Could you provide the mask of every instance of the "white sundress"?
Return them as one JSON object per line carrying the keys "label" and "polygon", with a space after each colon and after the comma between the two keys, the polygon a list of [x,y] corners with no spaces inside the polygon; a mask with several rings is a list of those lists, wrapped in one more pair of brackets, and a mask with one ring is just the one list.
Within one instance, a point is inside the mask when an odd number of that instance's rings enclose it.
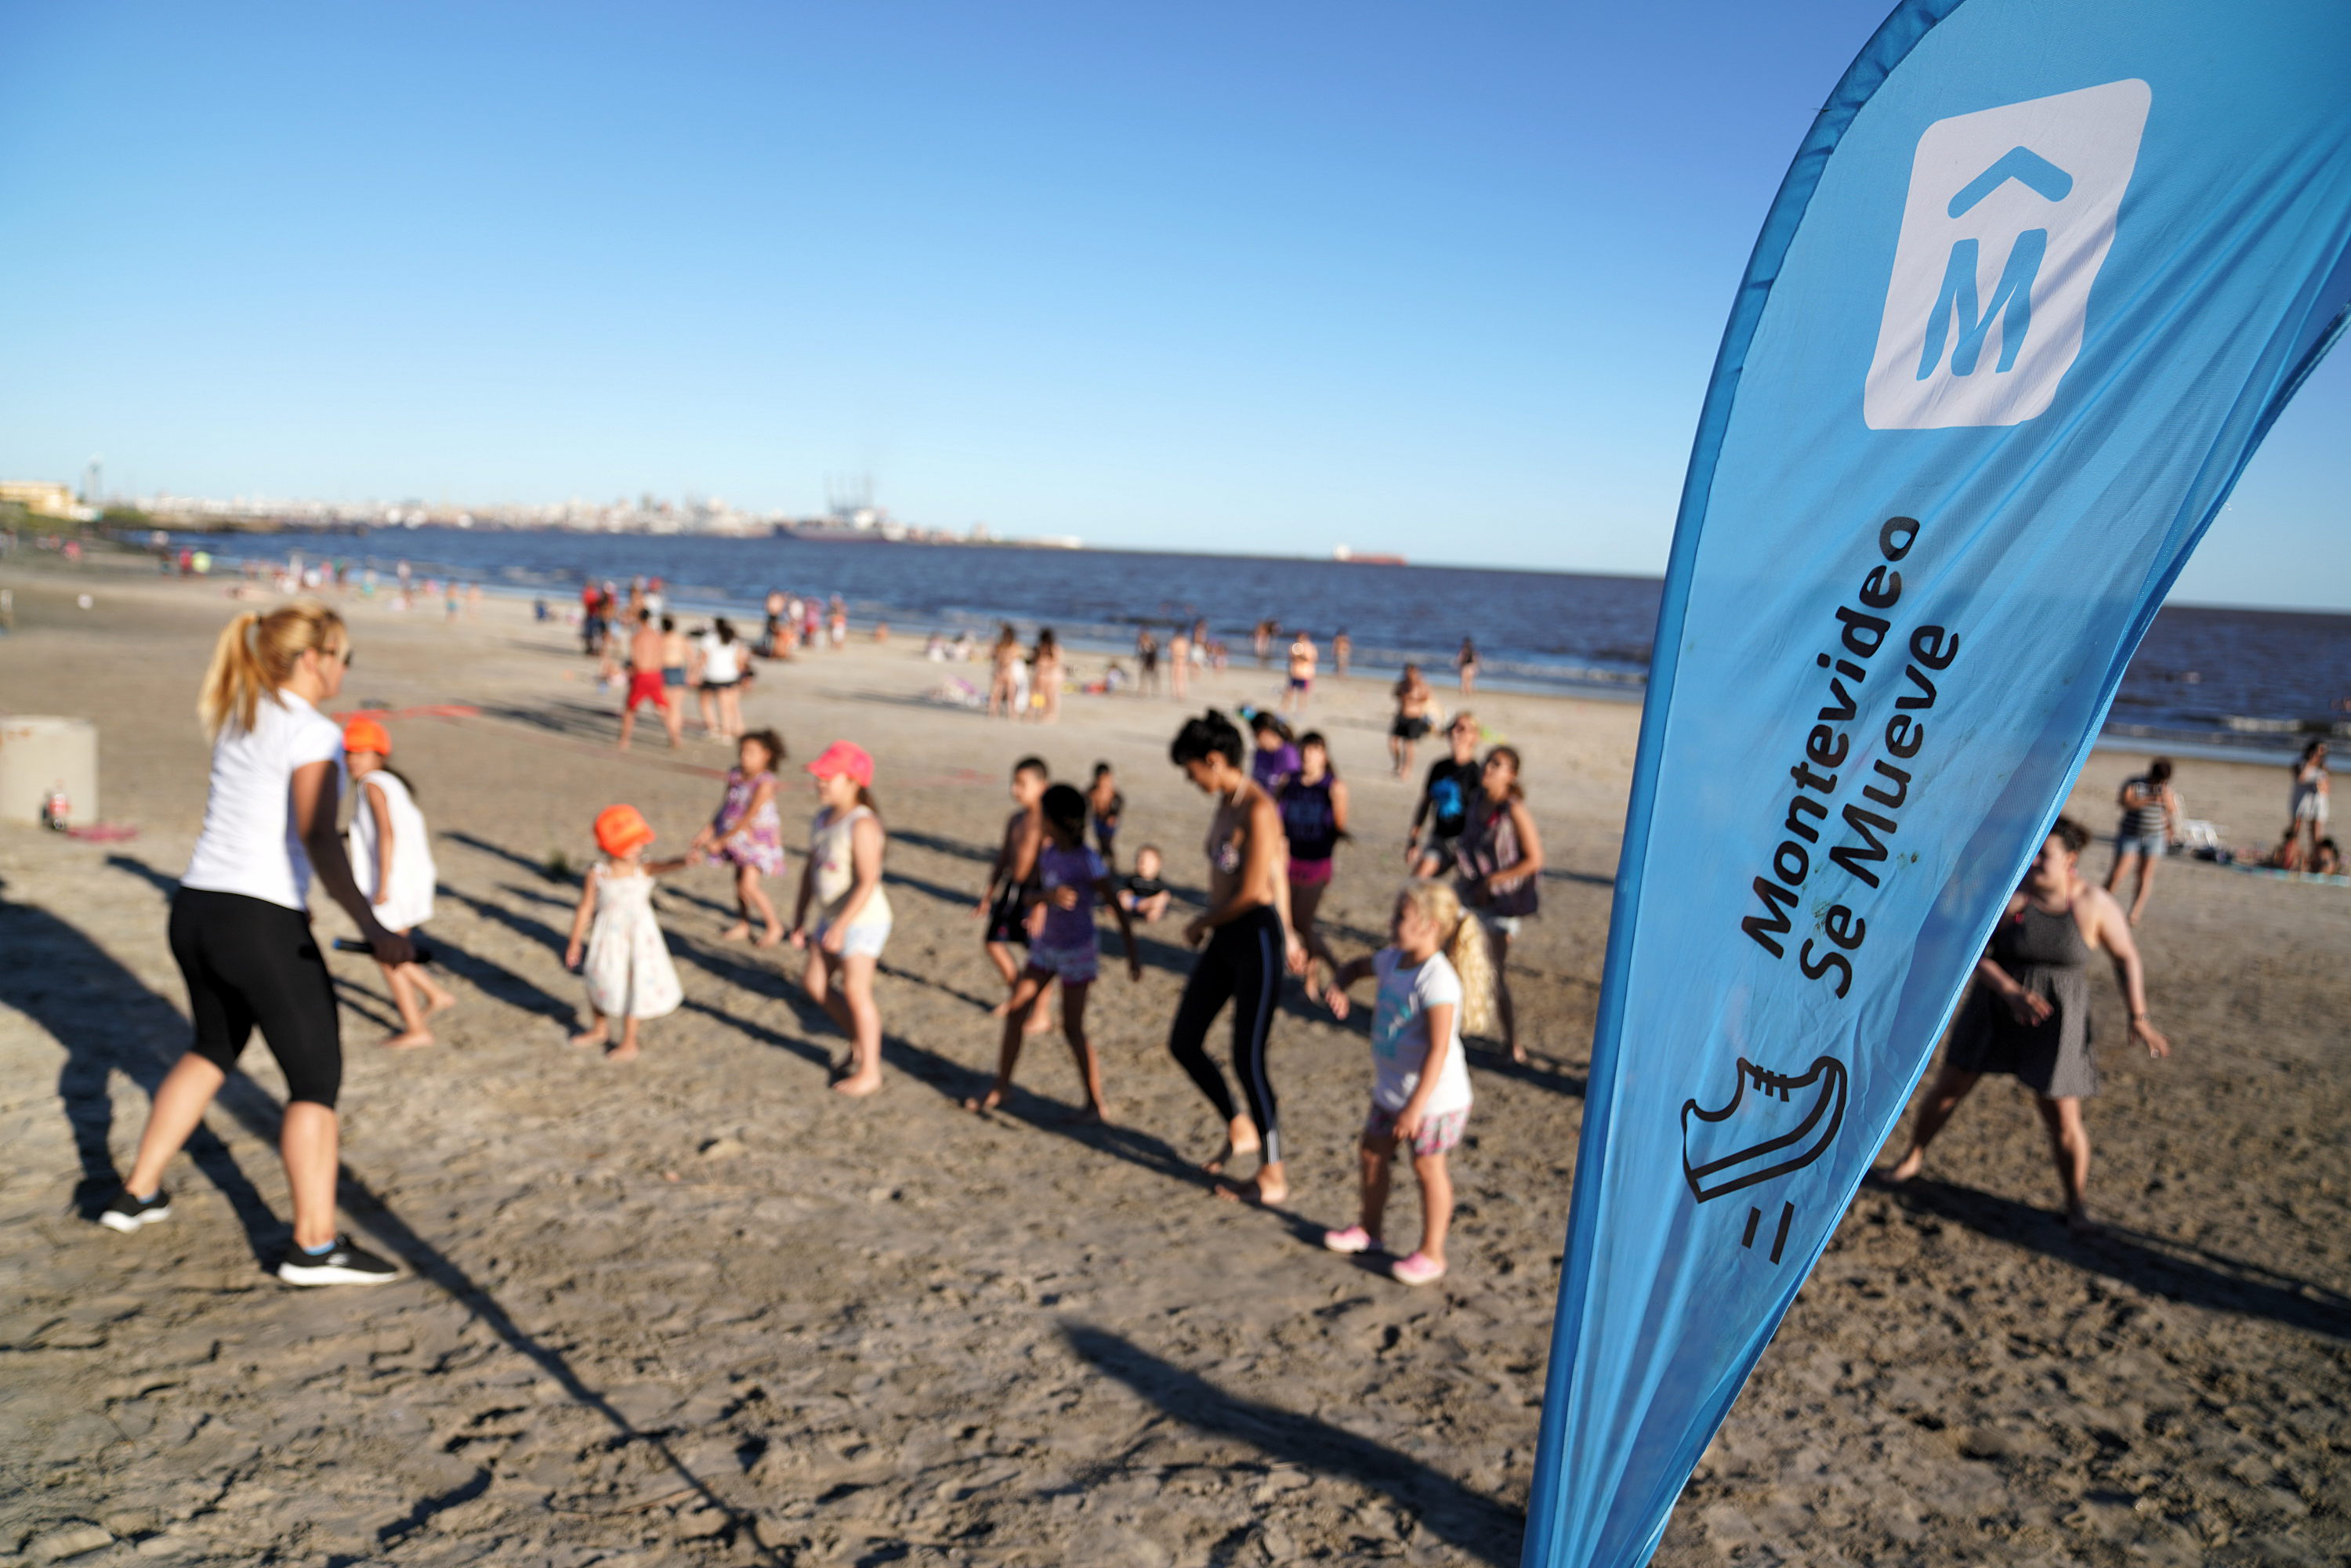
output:
{"label": "white sundress", "polygon": [[682,988],[650,902],[656,882],[651,875],[614,876],[601,864],[588,873],[596,880],[597,900],[583,966],[590,1007],[607,1018],[654,1019],[673,1012],[683,1003]]}
{"label": "white sundress", "polygon": [[[437,872],[430,850],[426,825],[410,793],[398,778],[380,770],[361,779],[349,836],[349,858],[359,889],[370,901],[379,922],[388,930],[407,933],[432,918]],[[378,873],[377,824],[365,795],[371,788],[382,792],[393,832],[390,897],[374,904]]]}

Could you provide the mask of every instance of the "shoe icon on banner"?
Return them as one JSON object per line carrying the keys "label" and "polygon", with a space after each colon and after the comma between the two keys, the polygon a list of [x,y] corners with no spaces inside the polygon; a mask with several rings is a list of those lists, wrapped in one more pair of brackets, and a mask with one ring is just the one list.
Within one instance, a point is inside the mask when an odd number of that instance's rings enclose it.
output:
{"label": "shoe icon on banner", "polygon": [[1736,1087],[1728,1103],[1719,1110],[1708,1111],[1694,1099],[1686,1102],[1682,1113],[1684,1173],[1695,1197],[1702,1203],[1804,1167],[1827,1150],[1840,1129],[1847,1098],[1847,1073],[1841,1061],[1823,1055],[1802,1075],[1781,1075],[1740,1058]]}

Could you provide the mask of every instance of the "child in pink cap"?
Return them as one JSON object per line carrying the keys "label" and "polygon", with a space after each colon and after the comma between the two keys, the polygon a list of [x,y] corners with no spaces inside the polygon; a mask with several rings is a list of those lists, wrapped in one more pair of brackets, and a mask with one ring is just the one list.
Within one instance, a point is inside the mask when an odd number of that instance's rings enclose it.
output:
{"label": "child in pink cap", "polygon": [[886,836],[870,792],[874,766],[870,755],[853,743],[836,740],[807,768],[821,804],[811,823],[809,854],[794,908],[789,941],[810,955],[802,983],[808,994],[841,1025],[852,1042],[848,1062],[835,1066],[835,1091],[862,1097],[882,1087],[880,1063],[881,1022],[872,989],[874,974],[892,925],[892,911],[881,877]]}

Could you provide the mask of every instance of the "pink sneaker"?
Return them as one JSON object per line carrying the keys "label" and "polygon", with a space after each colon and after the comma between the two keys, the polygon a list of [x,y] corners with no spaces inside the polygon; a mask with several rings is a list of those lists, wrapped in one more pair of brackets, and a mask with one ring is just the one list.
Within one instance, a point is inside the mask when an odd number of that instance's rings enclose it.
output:
{"label": "pink sneaker", "polygon": [[1443,1277],[1447,1270],[1445,1264],[1429,1259],[1425,1253],[1417,1251],[1394,1263],[1390,1271],[1393,1277],[1400,1282],[1415,1286],[1427,1284]]}
{"label": "pink sneaker", "polygon": [[1335,1253],[1356,1254],[1379,1249],[1378,1239],[1372,1237],[1360,1224],[1341,1229],[1326,1231],[1322,1240],[1326,1249]]}

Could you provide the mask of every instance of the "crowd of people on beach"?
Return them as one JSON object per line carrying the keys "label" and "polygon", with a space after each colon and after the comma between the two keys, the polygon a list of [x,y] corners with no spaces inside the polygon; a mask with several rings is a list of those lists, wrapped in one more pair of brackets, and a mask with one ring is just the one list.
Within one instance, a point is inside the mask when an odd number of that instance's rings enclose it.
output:
{"label": "crowd of people on beach", "polygon": [[[1121,868],[1128,805],[1111,764],[1096,763],[1085,785],[1058,780],[1042,755],[1015,764],[1003,833],[972,910],[983,952],[1002,982],[993,1082],[965,1103],[982,1115],[1004,1105],[1028,1041],[1053,1029],[1052,991],[1084,1103],[1079,1116],[1108,1122],[1113,1103],[1085,1022],[1107,920],[1132,980],[1142,973],[1134,930],[1195,904],[1181,936],[1197,953],[1168,1030],[1168,1050],[1223,1124],[1221,1146],[1202,1165],[1223,1197],[1276,1206],[1290,1192],[1269,1040],[1286,985],[1344,1019],[1352,987],[1374,980],[1371,1101],[1361,1134],[1360,1217],[1323,1239],[1343,1253],[1379,1249],[1393,1163],[1409,1158],[1423,1198],[1419,1245],[1388,1260],[1395,1278],[1416,1285],[1443,1277],[1450,1190],[1446,1166],[1475,1101],[1464,1037],[1487,1035],[1524,1062],[1507,974],[1512,942],[1540,910],[1544,856],[1515,747],[1490,739],[1467,707],[1447,716],[1416,667],[1396,680],[1389,760],[1401,775],[1438,721],[1447,747],[1423,774],[1395,866],[1384,946],[1342,956],[1318,918],[1358,818],[1324,734],[1290,726],[1313,689],[1321,648],[1294,633],[1279,707],[1192,712],[1170,739],[1168,760],[1209,802],[1199,894],[1179,894],[1159,844],[1143,843]],[[220,636],[198,703],[214,747],[204,825],[172,904],[170,941],[189,988],[195,1041],[159,1090],[131,1171],[101,1222],[131,1232],[170,1214],[161,1178],[256,1027],[285,1071],[290,1097],[282,1145],[295,1201],[294,1239],[278,1272],[293,1283],[372,1282],[394,1271],[333,1228],[340,1058],[335,994],[306,913],[313,880],[351,921],[400,1017],[387,1048],[431,1046],[433,1019],[458,1000],[433,977],[421,930],[432,916],[435,875],[419,791],[395,767],[389,729],[365,712],[339,726],[320,710],[338,695],[353,650],[340,615],[306,601],[237,616]],[[570,1042],[624,1063],[644,1050],[644,1027],[684,1001],[653,896],[660,877],[699,863],[731,875],[737,916],[723,938],[799,954],[800,986],[846,1037],[831,1088],[862,1098],[885,1086],[875,977],[893,928],[876,757],[853,740],[834,739],[801,768],[816,799],[787,915],[764,884],[787,872],[784,737],[744,725],[738,693],[756,659],[846,640],[841,604],[777,594],[758,645],[746,645],[721,619],[680,655],[657,581],[583,594],[582,651],[627,680],[621,744],[647,702],[677,740],[684,674],[704,699],[704,729],[736,747],[716,809],[674,858],[650,858],[659,831],[633,804],[612,803],[591,824],[600,857],[584,875],[563,958],[585,983],[588,1021]],[[1916,1176],[1936,1134],[1984,1072],[2015,1075],[2038,1095],[2071,1222],[2085,1228],[2089,1147],[2080,1102],[2096,1092],[2085,975],[2094,953],[2113,964],[2137,1041],[2161,1057],[2132,928],[2146,906],[2153,862],[2178,839],[2181,806],[2159,758],[2123,786],[2116,856],[2104,889],[2078,871],[2087,831],[2061,819],[1993,935],[1894,1181]],[[2296,765],[2287,850],[2311,861],[2327,852],[2325,748],[2314,743]],[[993,655],[1018,706],[1018,667],[1053,669],[1050,632],[1030,659],[1008,627]],[[1169,639],[1170,670],[1197,667],[1207,636],[1196,623]],[[1211,1027],[1228,1012],[1230,1079],[1207,1049]],[[2135,865],[2141,878],[2128,912],[2107,892]],[[1465,643],[1461,686],[1471,689],[1475,655]]]}
{"label": "crowd of people on beach", "polygon": [[[1452,758],[1431,772],[1406,836],[1385,946],[1348,958],[1334,951],[1316,916],[1351,831],[1350,799],[1320,732],[1294,733],[1280,713],[1244,709],[1248,730],[1215,708],[1186,717],[1170,743],[1169,762],[1211,801],[1201,907],[1183,925],[1185,945],[1200,950],[1170,1026],[1168,1049],[1222,1122],[1222,1146],[1203,1165],[1222,1197],[1272,1205],[1290,1196],[1269,1039],[1285,984],[1345,1019],[1351,987],[1376,982],[1358,1222],[1324,1237],[1337,1252],[1379,1249],[1392,1165],[1401,1150],[1421,1184],[1422,1239],[1388,1262],[1396,1279],[1417,1285],[1443,1277],[1451,1190],[1444,1162],[1459,1142],[1473,1102],[1463,1034],[1499,1030],[1518,1056],[1501,970],[1510,936],[1536,909],[1542,853],[1508,745],[1476,763],[1477,723],[1457,715]],[[307,894],[314,880],[350,918],[381,972],[401,1024],[382,1045],[410,1051],[434,1044],[433,1019],[458,1000],[432,977],[426,942],[436,876],[418,789],[396,767],[386,724],[364,711],[339,726],[321,710],[339,695],[353,648],[340,615],[310,601],[238,615],[219,637],[198,706],[214,748],[204,828],[172,906],[172,943],[190,991],[196,1041],[159,1091],[131,1171],[101,1222],[128,1233],[170,1216],[162,1176],[257,1027],[287,1076],[290,1102],[283,1145],[297,1215],[279,1277],[301,1284],[377,1282],[396,1270],[333,1227],[341,1045],[332,982],[309,929]],[[705,695],[705,729],[737,747],[717,808],[675,857],[653,858],[659,831],[633,804],[603,809],[562,958],[584,981],[587,1022],[570,1042],[623,1063],[643,1053],[646,1023],[675,1011],[684,995],[653,897],[661,877],[699,863],[732,875],[738,917],[723,937],[800,954],[799,985],[847,1038],[831,1088],[862,1098],[885,1084],[874,978],[893,927],[874,756],[851,739],[834,740],[804,767],[816,803],[788,916],[764,885],[788,869],[780,795],[788,744],[772,728],[744,729],[735,692],[754,662],[712,656],[739,643],[721,621],[679,662],[659,582],[583,594],[582,650],[627,678],[622,743],[647,702],[678,738],[680,671]],[[1134,927],[1172,917],[1177,895],[1158,845],[1142,845],[1123,872],[1118,840],[1128,809],[1112,766],[1098,763],[1083,789],[1029,756],[1011,771],[1012,813],[975,908],[984,952],[1004,982],[993,1083],[967,1105],[981,1115],[1003,1106],[1028,1040],[1053,1028],[1052,991],[1090,1119],[1109,1121],[1112,1106],[1085,1022],[1105,918],[1118,933],[1131,980],[1142,973]],[[1319,653],[1302,633],[1292,643],[1291,681],[1302,708]],[[761,646],[787,657],[795,606],[779,604]],[[1229,1010],[1231,1079],[1206,1045],[1216,1019]],[[1186,661],[1206,638],[1178,634]]]}
{"label": "crowd of people on beach", "polygon": [[[1511,937],[1538,907],[1541,844],[1519,785],[1520,754],[1505,745],[1477,759],[1480,730],[1469,714],[1455,717],[1449,758],[1432,768],[1405,839],[1391,934],[1398,955],[1342,960],[1316,918],[1350,825],[1350,799],[1320,732],[1295,733],[1277,712],[1245,710],[1248,731],[1213,710],[1187,720],[1171,743],[1170,760],[1215,803],[1207,844],[1206,907],[1183,932],[1200,954],[1170,1030],[1170,1051],[1225,1124],[1225,1140],[1208,1172],[1254,1155],[1254,1174],[1217,1187],[1233,1197],[1279,1204],[1289,1193],[1267,1045],[1281,987],[1295,976],[1311,998],[1345,1016],[1347,987],[1376,973],[1383,987],[1372,1030],[1379,1080],[1365,1130],[1364,1223],[1335,1237],[1343,1251],[1376,1244],[1389,1157],[1400,1137],[1409,1144],[1425,1197],[1423,1245],[1394,1261],[1399,1278],[1421,1283],[1444,1272],[1445,1156],[1457,1144],[1470,1102],[1460,1027],[1499,1030],[1511,1056],[1522,1061],[1503,970]],[[612,806],[595,824],[603,860],[586,877],[566,958],[587,977],[591,1023],[573,1040],[625,1061],[638,1055],[640,1021],[674,1011],[682,998],[648,895],[655,877],[699,860],[732,870],[740,917],[726,936],[805,953],[800,983],[850,1040],[833,1077],[836,1092],[860,1097],[882,1088],[881,1021],[872,983],[893,925],[883,873],[888,837],[872,792],[876,760],[856,743],[837,740],[806,768],[820,799],[789,923],[779,918],[760,883],[784,868],[778,771],[785,742],[764,729],[742,736],[718,810],[677,859],[646,861],[654,831],[632,806]],[[974,910],[984,952],[1005,987],[995,1082],[967,1106],[983,1113],[1004,1103],[1027,1040],[1052,1029],[1052,991],[1090,1119],[1110,1118],[1100,1059],[1085,1029],[1089,993],[1100,972],[1100,916],[1116,925],[1131,977],[1141,974],[1133,927],[1166,918],[1174,899],[1160,847],[1145,843],[1123,874],[1117,844],[1127,806],[1111,765],[1096,763],[1087,787],[1053,780],[1048,761],[1023,758],[1009,777],[1012,809]],[[1008,627],[997,643],[998,712],[1020,706],[1021,646]],[[1205,1046],[1214,1018],[1229,1006],[1238,1097]],[[1050,630],[1033,663],[1055,673]]]}

